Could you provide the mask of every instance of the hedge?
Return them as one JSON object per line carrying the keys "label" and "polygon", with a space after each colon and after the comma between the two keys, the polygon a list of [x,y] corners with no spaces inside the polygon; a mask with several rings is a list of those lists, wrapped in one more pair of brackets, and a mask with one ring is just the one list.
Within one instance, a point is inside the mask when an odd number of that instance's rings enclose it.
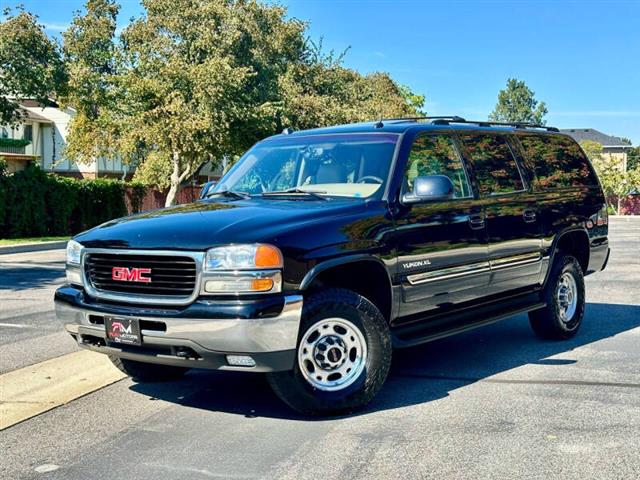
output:
{"label": "hedge", "polygon": [[37,165],[29,164],[25,170],[7,175],[0,159],[0,238],[9,238],[72,235],[128,213],[125,198],[126,186],[132,187],[131,203],[133,211],[139,211],[141,202],[146,188],[140,184],[126,184],[122,181],[107,179],[81,180],[44,173]]}

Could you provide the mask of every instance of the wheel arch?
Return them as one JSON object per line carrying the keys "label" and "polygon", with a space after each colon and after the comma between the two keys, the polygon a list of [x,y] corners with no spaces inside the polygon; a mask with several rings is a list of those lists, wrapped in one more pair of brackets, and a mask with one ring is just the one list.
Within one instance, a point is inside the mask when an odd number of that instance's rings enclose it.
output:
{"label": "wheel arch", "polygon": [[[590,254],[590,247],[589,236],[586,230],[581,228],[572,228],[562,232],[554,239],[550,261],[552,266],[559,252],[563,252],[573,255],[578,261],[582,269],[583,273],[587,272]],[[545,285],[548,278],[549,273],[548,271],[545,280]]]}
{"label": "wheel arch", "polygon": [[386,266],[379,258],[368,255],[352,255],[354,256],[343,257],[327,260],[316,265],[306,274],[301,283],[299,288],[303,292],[323,287],[336,287],[349,289],[365,297],[379,309],[386,320],[390,322],[393,299],[391,279]]}

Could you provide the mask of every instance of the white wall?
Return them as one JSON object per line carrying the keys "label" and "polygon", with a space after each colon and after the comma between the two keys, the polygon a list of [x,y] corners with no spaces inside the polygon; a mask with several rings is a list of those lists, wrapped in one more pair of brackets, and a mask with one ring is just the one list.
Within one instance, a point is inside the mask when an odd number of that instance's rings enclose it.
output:
{"label": "white wall", "polygon": [[97,162],[91,162],[88,164],[81,164],[73,163],[68,160],[64,159],[64,150],[70,122],[74,112],[70,109],[63,109],[51,107],[24,107],[25,109],[33,112],[53,122],[53,125],[45,125],[42,132],[42,166],[46,171],[61,172],[75,172],[87,175],[93,175],[97,173],[105,173],[122,174],[123,170],[123,166],[121,160],[109,160],[101,159]]}

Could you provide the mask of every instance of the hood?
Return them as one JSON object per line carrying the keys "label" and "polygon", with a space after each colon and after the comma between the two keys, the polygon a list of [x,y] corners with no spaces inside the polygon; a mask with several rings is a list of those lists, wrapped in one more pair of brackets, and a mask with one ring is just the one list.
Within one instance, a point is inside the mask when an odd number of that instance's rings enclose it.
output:
{"label": "hood", "polygon": [[300,199],[296,200],[252,198],[245,200],[202,201],[143,213],[110,221],[77,236],[74,239],[88,248],[162,249],[200,251],[216,246],[232,243],[276,242],[278,234],[310,222],[316,223],[337,216],[358,214],[366,209],[366,203],[361,200],[332,198],[326,201]]}

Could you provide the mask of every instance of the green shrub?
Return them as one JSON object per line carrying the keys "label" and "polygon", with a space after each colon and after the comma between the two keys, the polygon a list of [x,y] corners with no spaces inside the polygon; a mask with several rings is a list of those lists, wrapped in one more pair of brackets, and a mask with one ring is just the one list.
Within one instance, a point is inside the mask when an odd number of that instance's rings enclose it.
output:
{"label": "green shrub", "polygon": [[[7,176],[4,166],[0,161],[0,238],[7,238],[72,235],[115,218],[128,214],[125,199],[126,190],[124,182],[110,179],[82,180],[57,176],[44,173],[37,165],[29,164],[25,170]],[[139,211],[147,188],[137,183],[131,186],[132,193],[131,198],[132,210]]]}
{"label": "green shrub", "polygon": [[147,192],[147,186],[141,182],[135,181],[128,184],[130,191],[129,198],[130,200],[132,213],[137,213],[141,211],[142,204]]}

